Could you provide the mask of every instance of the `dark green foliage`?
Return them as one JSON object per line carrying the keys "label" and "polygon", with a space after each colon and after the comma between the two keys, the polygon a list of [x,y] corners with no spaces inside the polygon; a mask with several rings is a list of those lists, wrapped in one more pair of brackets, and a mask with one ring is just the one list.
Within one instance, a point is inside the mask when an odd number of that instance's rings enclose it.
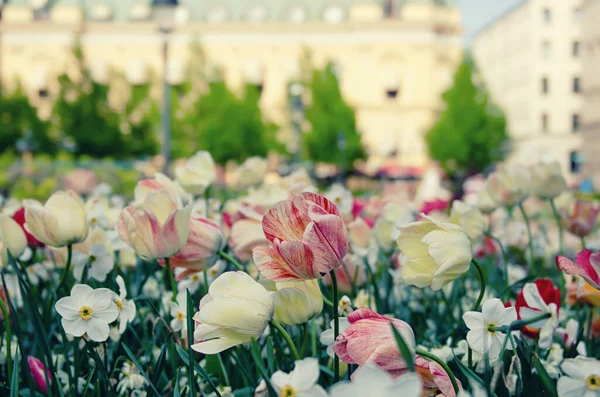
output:
{"label": "dark green foliage", "polygon": [[345,161],[350,165],[356,160],[366,158],[366,153],[361,141],[361,137],[356,128],[355,112],[344,100],[341,94],[338,81],[330,63],[322,70],[314,70],[309,86],[311,90],[312,98],[311,104],[306,108],[306,118],[311,124],[311,130],[303,135],[303,148],[307,157],[313,161],[337,164],[340,160],[340,156],[336,155],[338,144],[338,136],[341,132],[345,137],[346,147],[344,154]]}
{"label": "dark green foliage", "polygon": [[475,85],[473,81],[474,67],[470,61],[465,60],[459,67],[455,77],[453,86],[443,94],[443,99],[447,107],[434,126],[427,132],[426,139],[430,156],[439,163],[448,174],[453,177],[464,177],[484,171],[493,164],[502,161],[506,156],[508,140],[505,117],[499,109],[493,105],[483,87]]}

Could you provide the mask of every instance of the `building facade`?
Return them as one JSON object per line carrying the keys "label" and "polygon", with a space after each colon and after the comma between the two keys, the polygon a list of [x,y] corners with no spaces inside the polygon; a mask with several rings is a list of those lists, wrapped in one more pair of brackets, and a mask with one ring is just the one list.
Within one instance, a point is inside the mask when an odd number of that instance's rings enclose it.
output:
{"label": "building facade", "polygon": [[525,0],[477,33],[472,41],[472,53],[482,77],[494,100],[505,112],[512,141],[512,151],[510,160],[524,164],[531,164],[542,161],[558,161],[569,181],[576,184],[581,178],[581,155],[583,111],[583,89],[588,83],[582,76],[582,1],[534,0]]}
{"label": "building facade", "polygon": [[582,134],[584,162],[583,175],[592,180],[596,189],[600,188],[600,23],[600,0],[585,0],[583,6],[583,38],[582,42],[583,60],[583,78],[585,82],[584,95],[585,101],[583,111],[583,130]]}
{"label": "building facade", "polygon": [[423,136],[443,106],[440,96],[451,82],[454,71],[462,56],[462,31],[459,11],[442,0],[309,0],[168,0],[176,4],[173,29],[167,36],[159,32],[159,24],[154,20],[155,8],[150,0],[93,0],[82,2],[74,0],[5,0],[0,25],[0,77],[6,85],[20,79],[36,103],[50,102],[56,90],[55,77],[69,67],[70,53],[74,37],[78,34],[92,73],[102,80],[109,69],[122,70],[134,84],[147,78],[151,69],[159,76],[163,73],[162,50],[165,37],[169,44],[169,61],[166,69],[170,80],[176,85],[185,66],[191,42],[197,38],[204,49],[208,63],[218,67],[227,83],[236,90],[246,81],[258,84],[262,87],[261,106],[267,116],[279,124],[289,119],[288,93],[289,83],[298,77],[302,55],[307,48],[316,67],[333,61],[345,99],[356,109],[358,127],[370,152],[381,158],[395,158],[402,164],[419,166],[428,163]]}

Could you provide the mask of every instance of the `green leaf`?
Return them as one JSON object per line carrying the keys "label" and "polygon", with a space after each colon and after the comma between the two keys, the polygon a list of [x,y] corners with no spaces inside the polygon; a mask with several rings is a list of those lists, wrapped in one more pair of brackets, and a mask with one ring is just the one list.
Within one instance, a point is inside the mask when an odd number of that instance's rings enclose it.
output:
{"label": "green leaf", "polygon": [[176,381],[174,385],[173,397],[180,397],[179,380],[179,371],[177,371]]}
{"label": "green leaf", "polygon": [[169,345],[169,338],[170,340],[172,334],[169,334],[169,335],[162,347],[158,358],[154,367],[153,375],[152,379],[153,383],[158,383],[160,376],[161,376],[163,367],[166,361],[166,357],[167,349]]}
{"label": "green leaf", "polygon": [[404,340],[402,336],[394,325],[390,323],[391,328],[400,352],[403,359],[406,363],[408,368],[411,372],[415,372],[415,367],[413,354]]}
{"label": "green leaf", "polygon": [[13,365],[12,377],[11,382],[11,388],[10,397],[18,397],[19,393],[19,373],[18,369],[19,359],[18,355],[15,355]]}
{"label": "green leaf", "polygon": [[149,378],[147,374],[135,356],[131,351],[125,344],[126,343],[121,343],[121,345],[130,359],[138,369],[140,373],[146,380],[153,391],[155,392],[157,396],[161,395],[157,390],[156,388]]}
{"label": "green leaf", "polygon": [[192,303],[192,297],[189,290],[186,288],[187,320],[187,333],[188,347],[187,345],[188,353],[188,372],[190,375],[189,382],[190,386],[190,397],[196,397],[195,381],[193,376],[190,376],[194,373],[193,364],[193,351],[191,347],[194,340],[193,334],[194,330],[194,323],[193,319],[194,313]]}
{"label": "green leaf", "polygon": [[[217,397],[222,397],[218,389],[218,387],[213,381],[208,373],[197,363],[192,361],[192,365],[195,371],[204,379],[209,383],[216,393]],[[185,364],[189,367],[191,367],[188,354],[182,347],[177,344],[175,346],[179,356]]]}
{"label": "green leaf", "polygon": [[274,373],[275,371],[274,356],[273,349],[273,345],[271,337],[267,338],[266,348],[267,360],[268,368],[270,373]]}
{"label": "green leaf", "polygon": [[554,383],[547,372],[543,365],[540,361],[537,356],[533,355],[532,358],[532,362],[541,380],[544,387],[548,393],[552,396],[557,396],[556,389]]}
{"label": "green leaf", "polygon": [[87,394],[89,387],[91,381],[95,374],[96,370],[96,366],[94,366],[91,370],[89,375],[87,378],[86,382],[82,395],[85,397]]}
{"label": "green leaf", "polygon": [[277,394],[274,389],[271,383],[270,379],[262,361],[262,357],[260,352],[260,348],[257,341],[254,339],[252,339],[251,346],[250,351],[251,349],[251,354],[259,372],[265,381],[267,385],[268,391],[269,389],[269,394],[274,396]]}

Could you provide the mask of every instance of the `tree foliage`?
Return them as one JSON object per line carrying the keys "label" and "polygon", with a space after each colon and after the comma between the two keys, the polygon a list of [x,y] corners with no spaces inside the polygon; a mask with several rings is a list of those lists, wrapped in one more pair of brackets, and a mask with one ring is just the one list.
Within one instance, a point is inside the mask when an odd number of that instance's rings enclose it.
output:
{"label": "tree foliage", "polygon": [[366,158],[366,153],[361,140],[361,136],[357,129],[354,109],[346,103],[341,93],[338,80],[330,63],[324,69],[313,71],[309,86],[311,93],[311,103],[306,109],[306,117],[312,128],[303,135],[303,148],[306,156],[313,161],[328,163],[339,163],[340,156],[333,155],[337,151],[339,135],[344,134],[346,147],[344,153],[345,161],[351,164],[356,160]]}
{"label": "tree foliage", "polygon": [[499,109],[492,104],[488,95],[483,87],[475,84],[473,80],[474,66],[469,60],[465,60],[459,67],[455,76],[453,86],[442,95],[446,108],[435,124],[426,134],[426,140],[430,156],[437,161],[450,176],[461,178],[484,171],[491,165],[504,159],[509,138],[507,134],[505,117]]}

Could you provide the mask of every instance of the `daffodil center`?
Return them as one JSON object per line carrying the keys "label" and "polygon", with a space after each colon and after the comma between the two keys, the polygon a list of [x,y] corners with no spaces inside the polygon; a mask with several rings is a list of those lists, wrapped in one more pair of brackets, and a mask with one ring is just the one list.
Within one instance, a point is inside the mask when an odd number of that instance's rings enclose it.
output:
{"label": "daffodil center", "polygon": [[210,270],[210,275],[211,277],[215,277],[217,274],[217,270],[213,269]]}
{"label": "daffodil center", "polygon": [[281,390],[280,395],[282,397],[295,397],[296,395],[296,391],[293,387],[289,385],[285,385]]}
{"label": "daffodil center", "polygon": [[195,275],[192,275],[191,280],[194,282],[198,282],[199,280],[199,276],[197,274],[193,274]]}
{"label": "daffodil center", "polygon": [[496,331],[495,326],[496,328],[496,324],[495,323],[492,323],[488,324],[488,325],[487,329],[489,333],[494,334]]}
{"label": "daffodil center", "polygon": [[80,308],[79,313],[80,317],[85,320],[88,320],[92,318],[93,312],[92,308],[88,306],[84,306]]}
{"label": "daffodil center", "polygon": [[338,205],[341,204],[341,197],[336,197],[334,201],[336,202],[334,203]]}
{"label": "daffodil center", "polygon": [[119,298],[118,297],[115,301],[115,303],[119,311],[121,311],[123,307],[123,303],[121,299]]}
{"label": "daffodil center", "polygon": [[176,317],[177,321],[182,322],[184,319],[184,314],[181,312],[177,312],[177,313]]}
{"label": "daffodil center", "polygon": [[93,255],[92,254],[89,258],[89,263],[91,264],[95,263],[95,262],[97,258]]}
{"label": "daffodil center", "polygon": [[93,225],[97,224],[98,221],[96,217],[94,217],[90,219],[90,223]]}
{"label": "daffodil center", "polygon": [[587,385],[589,390],[596,390],[600,389],[600,378],[596,375],[590,375],[586,380]]}

